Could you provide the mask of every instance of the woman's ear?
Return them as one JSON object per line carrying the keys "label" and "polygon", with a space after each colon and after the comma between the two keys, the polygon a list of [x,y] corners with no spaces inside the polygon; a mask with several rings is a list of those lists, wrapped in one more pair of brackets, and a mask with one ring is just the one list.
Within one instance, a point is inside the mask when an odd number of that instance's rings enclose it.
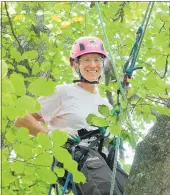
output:
{"label": "woman's ear", "polygon": [[76,72],[79,72],[78,67],[78,62],[77,64],[74,60],[73,64],[73,68],[74,68]]}

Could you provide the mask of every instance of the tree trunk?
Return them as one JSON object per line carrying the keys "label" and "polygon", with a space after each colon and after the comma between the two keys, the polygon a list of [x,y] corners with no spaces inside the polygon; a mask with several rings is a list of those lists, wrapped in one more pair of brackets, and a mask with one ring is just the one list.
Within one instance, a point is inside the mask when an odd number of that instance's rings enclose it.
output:
{"label": "tree trunk", "polygon": [[158,119],[154,126],[150,130],[144,140],[137,145],[136,151],[133,163],[125,191],[124,195],[170,195],[170,116],[161,115]]}

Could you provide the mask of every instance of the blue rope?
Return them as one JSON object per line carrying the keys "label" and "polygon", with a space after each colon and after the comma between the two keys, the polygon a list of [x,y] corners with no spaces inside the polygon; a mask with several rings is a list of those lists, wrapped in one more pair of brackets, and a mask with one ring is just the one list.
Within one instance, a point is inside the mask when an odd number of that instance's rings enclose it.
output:
{"label": "blue rope", "polygon": [[146,29],[146,28],[148,24],[151,13],[153,8],[154,2],[149,2],[148,6],[147,7],[147,11],[146,9],[145,15],[143,19],[143,21],[141,25],[139,27],[136,34],[136,39],[134,44],[132,48],[130,53],[129,58],[124,65],[123,70],[124,73],[130,78],[131,78],[133,71],[134,71],[138,69],[142,69],[142,67],[138,67],[134,68],[141,45]]}
{"label": "blue rope", "polygon": [[71,178],[71,173],[68,172],[66,180],[62,191],[62,195],[64,195],[67,189],[68,184]]}

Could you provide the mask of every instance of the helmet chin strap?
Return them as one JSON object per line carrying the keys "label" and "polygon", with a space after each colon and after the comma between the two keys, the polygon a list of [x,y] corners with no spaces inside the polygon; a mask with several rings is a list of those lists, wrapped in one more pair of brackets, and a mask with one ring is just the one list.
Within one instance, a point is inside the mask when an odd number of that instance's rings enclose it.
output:
{"label": "helmet chin strap", "polygon": [[73,80],[73,83],[80,82],[82,82],[90,84],[98,84],[99,82],[100,76],[98,80],[99,81],[90,81],[86,80],[80,73],[80,80]]}

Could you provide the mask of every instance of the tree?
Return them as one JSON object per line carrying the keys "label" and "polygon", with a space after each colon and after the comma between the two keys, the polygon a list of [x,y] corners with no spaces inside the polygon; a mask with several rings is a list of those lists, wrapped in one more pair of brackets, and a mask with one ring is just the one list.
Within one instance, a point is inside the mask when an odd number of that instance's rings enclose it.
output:
{"label": "tree", "polygon": [[[27,129],[18,129],[12,124],[17,116],[24,116],[27,111],[35,112],[39,110],[39,105],[36,100],[38,96],[52,94],[55,86],[62,83],[70,83],[74,78],[68,59],[70,48],[74,40],[81,36],[95,35],[104,40],[103,34],[97,10],[94,3],[84,2],[2,2],[2,74],[2,164],[3,168],[2,173],[3,178],[2,187],[4,194],[23,194],[27,193],[36,194],[47,194],[48,185],[56,180],[56,174],[59,177],[64,174],[64,170],[55,170],[55,174],[50,171],[50,166],[52,162],[52,155],[56,156],[61,162],[66,160],[55,151],[60,151],[65,152],[65,157],[69,159],[64,168],[72,172],[76,182],[84,181],[83,175],[77,171],[77,164],[71,158],[69,154],[62,150],[62,146],[66,140],[66,134],[55,135],[51,141],[47,136],[41,134],[36,137],[29,136]],[[124,103],[123,99],[120,100],[123,108],[123,125],[119,131],[115,130],[115,120],[110,116],[106,116],[105,122],[95,118],[95,123],[101,126],[107,123],[110,127],[113,134],[119,134],[125,142],[129,142],[133,149],[134,147],[132,139],[131,128],[135,129],[135,139],[138,141],[146,134],[144,124],[155,122],[155,130],[159,125],[160,120],[163,116],[169,122],[169,94],[170,88],[168,84],[169,80],[169,75],[168,68],[170,52],[169,27],[169,21],[168,2],[156,2],[142,43],[138,59],[136,65],[143,66],[143,70],[138,70],[133,74],[133,79],[129,80],[130,86],[127,96],[128,100],[128,104]],[[137,29],[141,23],[147,6],[147,2],[100,2],[100,7],[105,24],[105,28],[107,33],[120,78],[123,77],[122,67],[126,61],[135,39]],[[150,149],[145,140],[151,139],[149,134],[137,148],[136,155],[131,171],[129,183],[133,182],[137,172],[133,171],[142,162],[138,155],[141,151],[145,153],[143,148],[147,148],[153,155],[155,151]],[[110,92],[113,96],[112,101],[116,102],[116,92],[118,88],[117,83],[111,79],[107,87],[103,80],[99,87],[102,95],[106,97],[106,92]],[[126,113],[127,107],[133,120],[133,126],[132,128]],[[56,140],[58,136],[64,140],[62,143]],[[131,194],[130,190],[134,190],[127,187],[127,194]],[[54,149],[50,143],[57,143]],[[149,170],[144,166],[143,173]],[[163,131],[161,132],[168,133],[168,128]],[[152,136],[158,131],[153,130]],[[45,157],[49,161],[42,161]],[[165,172],[169,171],[168,165]],[[164,143],[168,140],[166,136]],[[152,155],[147,155],[149,157],[152,159]],[[160,119],[156,123],[156,118]],[[160,145],[163,140],[160,139]],[[162,155],[166,154],[162,151]],[[147,180],[147,183],[152,180]]]}
{"label": "tree", "polygon": [[170,153],[169,149],[170,145],[169,141],[170,133],[170,117],[161,115],[159,116],[157,121],[143,141],[139,143],[136,149],[136,153],[134,159],[129,178],[129,182],[127,184],[126,188],[125,195],[130,195],[128,194],[135,195],[139,194],[152,195],[157,195],[159,194],[164,195],[168,195],[170,192],[170,180],[169,176],[170,172],[170,164],[169,166]]}

